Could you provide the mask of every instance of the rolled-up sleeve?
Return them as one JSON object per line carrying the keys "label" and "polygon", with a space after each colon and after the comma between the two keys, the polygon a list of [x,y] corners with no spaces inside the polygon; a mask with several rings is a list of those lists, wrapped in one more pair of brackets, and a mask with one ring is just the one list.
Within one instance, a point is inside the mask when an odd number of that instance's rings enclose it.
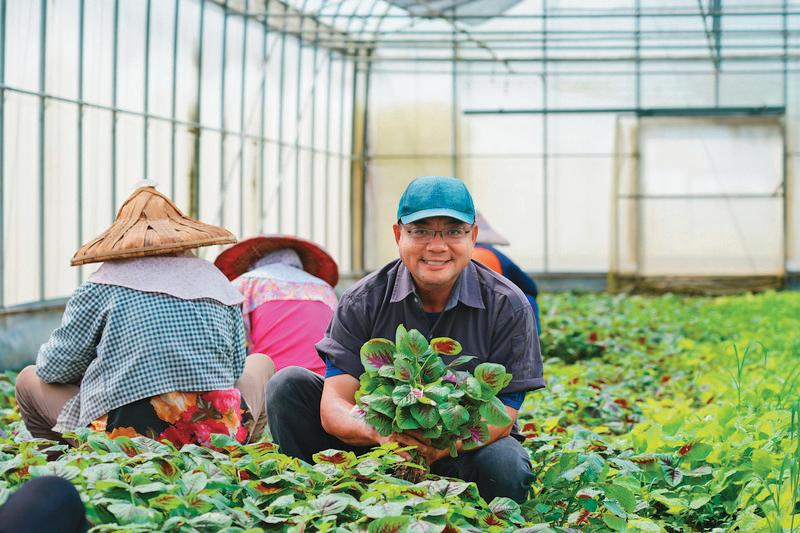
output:
{"label": "rolled-up sleeve", "polygon": [[496,328],[492,335],[492,341],[490,361],[504,365],[506,369],[513,376],[511,382],[500,393],[524,392],[544,388],[543,366],[538,335],[534,324],[532,310],[525,300],[516,305],[509,299],[501,306]]}
{"label": "rolled-up sleeve", "polygon": [[47,383],[76,383],[80,381],[89,365],[96,358],[96,348],[100,341],[105,323],[105,316],[99,294],[94,290],[93,284],[87,283],[78,287],[67,303],[61,324],[51,335],[49,340],[39,349],[36,365],[36,374]]}
{"label": "rolled-up sleeve", "polygon": [[357,294],[345,293],[338,306],[322,340],[316,344],[317,352],[326,362],[358,379],[364,370],[360,360],[360,348],[369,338],[370,322],[363,299]]}

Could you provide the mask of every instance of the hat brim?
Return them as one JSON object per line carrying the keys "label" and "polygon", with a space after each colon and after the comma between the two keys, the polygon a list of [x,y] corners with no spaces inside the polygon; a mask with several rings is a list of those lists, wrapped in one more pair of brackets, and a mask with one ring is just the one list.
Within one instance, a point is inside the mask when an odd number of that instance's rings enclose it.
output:
{"label": "hat brim", "polygon": [[485,217],[480,212],[476,212],[476,223],[479,229],[476,243],[490,245],[509,245],[510,243],[506,238],[491,227]]}
{"label": "hat brim", "polygon": [[120,208],[112,225],[101,234],[82,246],[73,256],[71,264],[75,266],[91,263],[142,257],[166,255],[200,247],[235,243],[237,239],[232,233],[224,228],[207,224],[185,216],[169,198],[150,184],[137,189],[128,197]]}
{"label": "hat brim", "polygon": [[426,218],[437,217],[448,217],[453,218],[468,224],[473,224],[475,220],[474,214],[459,211],[445,208],[437,208],[433,209],[430,209],[418,211],[404,216],[400,218],[400,222],[404,224],[412,223]]}
{"label": "hat brim", "polygon": [[231,281],[253,268],[256,261],[273,251],[286,248],[294,249],[302,260],[304,271],[323,280],[332,286],[337,285],[339,276],[337,263],[326,251],[316,244],[310,241],[289,235],[264,235],[243,240],[220,253],[214,263]]}

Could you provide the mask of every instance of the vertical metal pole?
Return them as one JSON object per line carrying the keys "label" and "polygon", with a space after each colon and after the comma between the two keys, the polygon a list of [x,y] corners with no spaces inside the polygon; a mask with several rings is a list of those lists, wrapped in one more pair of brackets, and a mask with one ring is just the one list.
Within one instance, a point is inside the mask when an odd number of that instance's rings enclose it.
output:
{"label": "vertical metal pole", "polygon": [[622,146],[622,139],[621,116],[617,114],[615,118],[614,137],[614,153],[611,189],[610,243],[609,268],[607,275],[607,291],[611,293],[616,293],[618,289],[618,281],[620,276],[619,249],[618,241],[619,235],[618,231],[619,225],[619,190],[620,170],[622,167],[622,163],[620,151]]}
{"label": "vertical metal pole", "polygon": [[40,46],[39,55],[39,86],[40,98],[38,114],[39,134],[38,142],[39,186],[39,286],[39,299],[44,300],[46,295],[45,272],[45,253],[46,249],[45,242],[45,226],[46,222],[45,211],[45,111],[46,74],[47,26],[47,0],[40,0],[40,27],[39,42]]}
{"label": "vertical metal pole", "polygon": [[248,17],[249,9],[249,0],[244,0],[242,58],[241,65],[240,108],[240,122],[239,126],[240,134],[240,173],[239,180],[240,184],[239,189],[239,236],[243,237],[245,233],[244,220],[244,191],[245,147],[245,103],[246,93],[245,89],[246,79],[246,59],[247,61],[248,31],[249,21]]}
{"label": "vertical metal pole", "polygon": [[[359,163],[356,159],[356,142],[358,133],[358,129],[356,107],[357,105],[359,58],[357,54],[353,59],[351,119],[351,126],[350,187],[349,195],[350,197],[350,211],[351,227],[355,229],[356,215],[356,203],[354,182],[353,178],[356,173],[355,166]],[[351,269],[354,270],[358,262],[353,241],[353,234],[351,231],[350,255]]]}
{"label": "vertical metal pole", "polygon": [[[79,35],[78,58],[78,101],[77,134],[77,211],[78,215],[77,234],[77,244],[76,249],[82,245],[83,237],[83,145],[84,141],[83,122],[84,106],[83,102],[84,98],[84,52],[85,4],[85,0],[80,0],[79,5],[79,25],[78,29]],[[81,284],[83,280],[83,268],[76,268],[76,275],[78,284]]]}
{"label": "vertical metal pole", "polygon": [[225,226],[225,205],[226,201],[225,178],[225,150],[226,128],[225,120],[226,82],[228,11],[228,0],[225,0],[223,8],[224,10],[222,42],[221,75],[220,106],[220,151],[219,156],[220,160],[219,193],[219,217],[218,222],[221,226]]}
{"label": "vertical metal pole", "polygon": [[111,174],[112,178],[111,189],[111,220],[114,220],[116,212],[117,178],[117,109],[118,53],[119,37],[118,39],[119,17],[119,0],[114,0],[113,34],[112,55],[112,98],[111,149]]}
{"label": "vertical metal pole", "polygon": [[[343,54],[341,58],[340,86],[339,123],[339,145],[337,161],[339,165],[339,172],[338,197],[337,206],[338,210],[337,223],[337,231],[339,248],[338,251],[338,257],[341,262],[344,258],[344,217],[342,213],[344,205],[344,194],[343,190],[345,181],[350,181],[350,176],[342,172],[346,156],[344,148],[345,137],[342,133],[345,118],[344,113],[345,106],[346,70],[346,58]],[[352,165],[352,161],[349,156],[350,163],[346,167],[349,173]]]}
{"label": "vertical metal pole", "polygon": [[635,268],[636,278],[643,278],[644,258],[645,245],[643,237],[645,233],[644,225],[646,220],[645,216],[645,212],[641,205],[647,200],[638,197],[647,192],[643,190],[641,171],[641,156],[640,152],[642,132],[641,128],[637,128],[634,138],[635,146],[632,147],[635,155],[635,164],[634,168],[635,178],[635,188],[632,192],[635,198],[635,214],[636,218],[635,223],[634,246],[635,246]]}
{"label": "vertical metal pole", "polygon": [[452,22],[453,30],[451,34],[452,38],[451,83],[451,176],[458,177],[458,132],[457,128],[458,106],[457,67],[458,45],[457,40],[457,34],[455,30],[456,18],[456,8],[454,4]]}
{"label": "vertical metal pole", "polygon": [[298,48],[297,61],[296,92],[296,107],[295,120],[296,124],[294,148],[295,164],[294,205],[294,233],[299,235],[299,210],[300,168],[300,147],[301,125],[302,110],[301,99],[302,74],[303,42],[302,36],[304,28],[305,18],[301,13],[299,21]]}
{"label": "vertical metal pole", "polygon": [[202,93],[203,75],[204,37],[205,1],[200,1],[200,8],[198,37],[198,59],[197,82],[196,107],[195,111],[196,129],[194,157],[194,177],[195,183],[190,185],[191,200],[190,201],[190,214],[196,218],[200,218],[201,184],[201,175],[200,159],[202,124]]}
{"label": "vertical metal pole", "polygon": [[265,157],[265,129],[267,105],[266,101],[267,63],[268,37],[268,16],[269,2],[266,2],[262,33],[262,45],[261,66],[262,74],[260,92],[260,97],[261,113],[259,131],[259,169],[258,226],[257,231],[264,234],[264,217]]}
{"label": "vertical metal pole", "polygon": [[543,147],[542,152],[543,202],[542,214],[543,226],[543,268],[544,272],[549,272],[549,212],[548,208],[549,200],[549,190],[548,177],[549,171],[548,112],[548,104],[547,47],[547,22],[548,0],[542,0],[542,90],[542,106],[543,110],[542,121],[542,143]]}
{"label": "vertical metal pole", "polygon": [[359,266],[362,272],[365,268],[365,264],[366,204],[366,187],[368,155],[369,151],[368,132],[368,116],[369,108],[368,101],[370,92],[372,64],[371,57],[371,49],[366,52],[366,66],[364,86],[364,104],[362,134],[361,167],[361,200],[359,208],[360,212],[360,237]]}
{"label": "vertical metal pole", "polygon": [[[279,77],[279,86],[278,119],[278,174],[275,178],[279,181],[276,188],[277,202],[277,227],[278,233],[282,233],[283,225],[282,217],[283,213],[282,189],[283,189],[283,155],[284,150],[283,135],[284,112],[283,105],[285,86],[285,67],[286,45],[286,17],[283,18],[281,33],[281,47]],[[288,6],[284,6],[284,16],[288,10]]]}
{"label": "vertical metal pole", "polygon": [[4,145],[5,137],[5,104],[5,55],[6,33],[6,0],[0,0],[0,35],[0,309],[5,308],[5,265],[6,261],[5,246],[5,213],[7,212],[5,208],[5,189],[4,184],[5,174],[4,170],[5,160],[5,149]]}
{"label": "vertical metal pole", "polygon": [[331,94],[332,90],[331,85],[333,55],[329,50],[327,56],[326,88],[325,115],[325,153],[324,182],[324,191],[323,196],[324,200],[323,237],[323,244],[327,250],[330,242],[329,229],[331,225],[329,219],[329,209],[330,203],[329,199],[330,171],[331,149],[330,144],[331,136],[330,132],[331,116]]}
{"label": "vertical metal pole", "polygon": [[[635,182],[635,193],[630,201],[634,202],[633,207],[635,216],[632,230],[635,248],[635,276],[641,275],[641,257],[642,249],[640,236],[644,234],[642,226],[644,222],[643,209],[643,204],[646,200],[638,197],[641,187],[641,183],[638,146],[640,142],[636,142],[636,146],[632,149],[634,161],[633,169]],[[636,138],[639,139],[640,123],[639,111],[643,104],[641,96],[641,0],[636,0],[635,9],[635,58],[636,106],[637,112],[635,116]]]}
{"label": "vertical metal pole", "polygon": [[312,241],[316,239],[314,232],[315,227],[314,223],[315,219],[314,215],[315,211],[315,169],[316,149],[315,136],[316,130],[315,126],[316,118],[316,91],[317,83],[316,74],[318,54],[318,45],[319,31],[318,22],[315,25],[315,35],[313,49],[312,64],[313,68],[312,73],[311,101],[310,132],[310,146],[309,155],[310,159],[309,172],[310,185],[308,210],[309,212],[309,231]]}
{"label": "vertical metal pole", "polygon": [[149,128],[149,81],[150,59],[150,39],[151,17],[151,0],[147,0],[146,5],[146,18],[145,41],[143,104],[144,108],[143,147],[143,178],[148,180],[148,142],[149,136],[148,132]]}
{"label": "vertical metal pole", "polygon": [[175,202],[176,194],[176,122],[177,94],[177,65],[178,43],[180,4],[180,0],[174,0],[173,37],[172,62],[171,108],[171,128],[170,151],[170,171],[171,181],[170,192],[171,190],[170,198]]}
{"label": "vertical metal pole", "polygon": [[[783,235],[783,265],[784,287],[788,287],[789,280],[787,275],[787,270],[789,255],[789,235],[788,202],[787,193],[788,191],[789,169],[792,168],[789,164],[790,151],[787,142],[787,136],[786,119],[785,115],[782,121],[783,145],[783,162],[782,169],[783,173],[782,186],[782,205],[783,211],[782,215]],[[788,73],[788,0],[783,0],[782,5],[782,40],[783,50],[782,65],[783,69],[782,88],[782,103],[785,109],[788,103],[789,84]]]}
{"label": "vertical metal pole", "polygon": [[715,40],[714,47],[714,56],[712,60],[714,67],[714,90],[715,106],[720,106],[720,84],[721,62],[721,0],[710,0],[710,7],[712,19],[712,34]]}
{"label": "vertical metal pole", "polygon": [[[634,60],[635,76],[634,80],[635,86],[635,106],[637,110],[641,109],[642,102],[641,101],[641,0],[635,0],[635,12],[634,55]],[[638,120],[638,112],[637,114],[637,122]]]}

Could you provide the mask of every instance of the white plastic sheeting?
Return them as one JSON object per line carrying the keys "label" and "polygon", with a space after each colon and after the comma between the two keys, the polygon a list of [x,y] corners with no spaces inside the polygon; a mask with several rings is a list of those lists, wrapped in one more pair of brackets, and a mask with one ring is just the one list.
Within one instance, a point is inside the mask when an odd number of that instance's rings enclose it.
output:
{"label": "white plastic sheeting", "polygon": [[620,185],[621,197],[634,214],[617,230],[637,242],[627,249],[633,252],[634,274],[648,276],[681,275],[766,275],[783,273],[784,259],[783,204],[783,134],[781,125],[776,119],[722,118],[642,119],[639,126],[640,163],[637,182],[635,173],[624,176]]}

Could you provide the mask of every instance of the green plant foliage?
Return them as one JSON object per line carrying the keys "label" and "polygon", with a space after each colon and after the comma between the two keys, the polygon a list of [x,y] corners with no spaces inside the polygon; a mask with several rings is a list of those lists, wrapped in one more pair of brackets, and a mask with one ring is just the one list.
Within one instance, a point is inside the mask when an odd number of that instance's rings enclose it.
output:
{"label": "green plant foliage", "polygon": [[[800,531],[800,296],[794,292],[712,298],[542,295],[543,344],[552,335],[577,333],[603,349],[600,354],[571,365],[552,353],[546,363],[547,389],[528,395],[518,415],[535,476],[530,498],[521,505],[504,498],[483,502],[474,484],[430,475],[418,484],[397,478],[393,471],[405,462],[397,447],[386,446],[361,455],[332,449],[315,454],[312,465],[283,455],[269,441],[243,446],[226,437],[214,436],[217,451],[189,445],[179,449],[144,438],[111,438],[84,430],[74,434],[75,447],[30,438],[20,421],[14,398],[14,374],[0,374],[0,504],[27,479],[52,473],[70,480],[81,493],[94,531],[287,531],[418,531],[422,532],[589,531],[605,532],[764,531]],[[394,387],[382,381],[397,379],[396,340],[371,343],[362,353],[381,380],[362,376],[360,393],[372,417],[391,433],[398,418],[434,439],[461,427],[474,430],[465,403],[483,399],[477,413],[488,421],[496,404],[484,399],[499,383],[491,366],[473,375],[459,370],[461,346],[450,339],[438,339],[409,342],[403,360],[424,362],[416,375],[414,365],[400,366],[400,376],[415,376],[398,400],[416,400],[404,408],[395,403]]]}
{"label": "green plant foliage", "polygon": [[[501,364],[480,363],[472,374],[454,369],[471,360],[473,356],[461,356],[446,365],[441,356],[457,356],[462,348],[457,341],[443,337],[433,339],[430,344],[417,330],[407,330],[402,324],[397,327],[395,344],[386,339],[373,339],[365,343],[361,350],[361,359],[364,364],[366,378],[362,376],[356,396],[358,400],[354,413],[360,415],[382,435],[413,430],[425,431],[433,446],[440,449],[450,449],[452,457],[456,455],[455,443],[461,439],[465,450],[474,449],[485,444],[489,436],[487,424],[502,426],[510,424],[511,420],[503,404],[495,396],[513,379]],[[390,396],[374,394],[376,390],[391,391]],[[383,371],[391,366],[392,372]]]}

